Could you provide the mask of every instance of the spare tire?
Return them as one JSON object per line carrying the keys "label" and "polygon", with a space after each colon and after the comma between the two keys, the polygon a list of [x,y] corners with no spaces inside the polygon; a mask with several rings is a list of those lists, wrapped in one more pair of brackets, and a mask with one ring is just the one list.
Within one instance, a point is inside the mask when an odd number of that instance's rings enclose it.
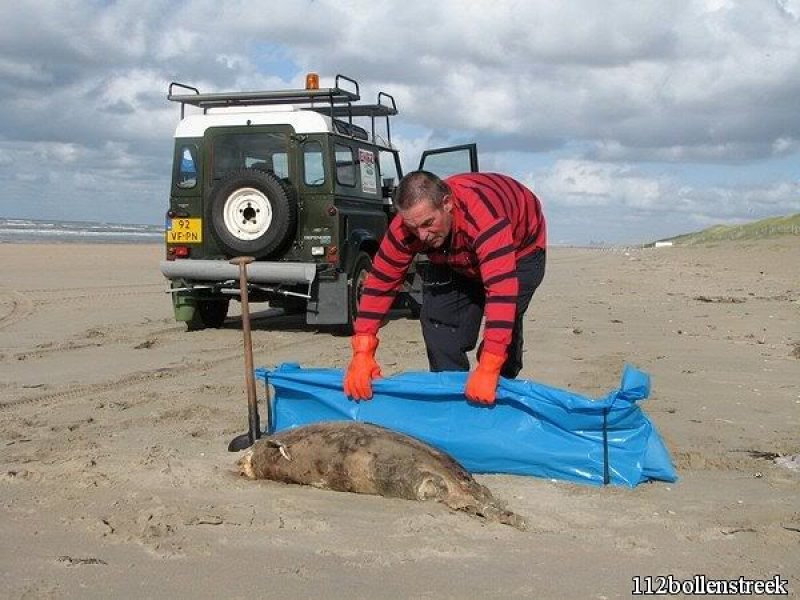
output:
{"label": "spare tire", "polygon": [[207,218],[212,234],[224,254],[232,256],[246,255],[258,258],[270,258],[279,253],[293,240],[297,223],[297,203],[290,187],[282,182],[274,173],[255,169],[242,169],[233,172],[217,183],[210,194]]}

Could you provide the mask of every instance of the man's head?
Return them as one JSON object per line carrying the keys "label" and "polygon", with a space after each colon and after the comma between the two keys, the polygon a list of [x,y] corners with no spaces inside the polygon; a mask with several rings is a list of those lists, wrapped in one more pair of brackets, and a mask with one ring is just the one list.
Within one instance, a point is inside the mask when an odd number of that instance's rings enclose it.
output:
{"label": "man's head", "polygon": [[452,194],[448,185],[434,174],[426,171],[415,171],[408,174],[401,180],[395,193],[394,200],[403,221],[413,234],[433,249],[441,247],[449,236],[452,225]]}

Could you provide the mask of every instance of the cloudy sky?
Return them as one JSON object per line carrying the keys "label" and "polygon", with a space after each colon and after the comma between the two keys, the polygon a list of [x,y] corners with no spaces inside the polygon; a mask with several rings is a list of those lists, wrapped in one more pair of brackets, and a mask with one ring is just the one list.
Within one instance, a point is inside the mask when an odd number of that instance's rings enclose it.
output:
{"label": "cloudy sky", "polygon": [[208,92],[301,87],[306,71],[318,72],[325,88],[339,72],[360,80],[362,95],[371,101],[379,89],[395,95],[400,112],[393,134],[407,170],[414,168],[423,148],[477,141],[482,169],[508,173],[529,184],[543,200],[553,243],[648,241],[721,223],[734,223],[800,211],[800,0],[572,0],[435,1],[289,0],[264,1],[174,0],[20,0],[5,7],[0,25],[0,216],[161,224],[168,199],[172,139],[180,108],[165,99],[169,81],[183,81]]}

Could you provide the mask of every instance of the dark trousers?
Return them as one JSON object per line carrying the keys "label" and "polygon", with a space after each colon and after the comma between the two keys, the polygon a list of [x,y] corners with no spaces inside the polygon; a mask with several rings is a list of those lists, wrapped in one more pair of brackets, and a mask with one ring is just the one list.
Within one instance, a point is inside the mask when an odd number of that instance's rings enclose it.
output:
{"label": "dark trousers", "polygon": [[[431,371],[468,371],[470,367],[467,353],[476,347],[486,301],[485,290],[482,281],[466,278],[459,275],[448,267],[430,266],[424,277],[422,306],[420,319]],[[523,336],[522,320],[534,293],[542,281],[545,272],[546,252],[540,251],[518,260],[517,269],[519,288],[516,317],[507,359],[501,371],[502,377],[515,378],[522,368]]]}

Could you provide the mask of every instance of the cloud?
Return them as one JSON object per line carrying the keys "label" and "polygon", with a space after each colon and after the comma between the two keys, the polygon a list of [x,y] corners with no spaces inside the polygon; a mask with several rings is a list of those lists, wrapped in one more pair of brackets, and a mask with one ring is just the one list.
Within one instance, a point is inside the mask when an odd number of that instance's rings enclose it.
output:
{"label": "cloud", "polygon": [[728,185],[696,186],[687,184],[674,177],[647,175],[634,165],[576,160],[560,160],[546,171],[529,174],[524,180],[542,199],[548,219],[556,223],[554,240],[573,243],[582,238],[575,233],[582,228],[594,232],[590,240],[609,242],[633,242],[648,239],[644,231],[650,231],[649,239],[665,237],[722,223],[740,223],[765,217],[800,212],[800,181],[780,181],[766,184],[743,186]]}
{"label": "cloud", "polygon": [[674,177],[647,175],[632,165],[574,160],[560,160],[544,173],[528,175],[526,182],[540,194],[559,207],[573,209],[582,209],[596,207],[617,207],[645,214],[680,213],[696,215],[705,212],[712,218],[738,218],[745,219],[766,214],[786,214],[800,210],[800,181],[780,181],[767,184],[743,186],[739,185],[722,186],[718,185],[700,187],[686,184]]}
{"label": "cloud", "polygon": [[[166,201],[173,131],[180,111],[165,98],[170,81],[182,81],[206,91],[270,89],[301,86],[305,71],[317,71],[328,86],[337,72],[358,78],[364,99],[373,100],[379,89],[394,94],[401,112],[394,136],[409,170],[424,147],[477,140],[484,165],[524,178],[528,163],[550,162],[535,178],[565,211],[590,208],[627,219],[641,214],[646,225],[652,213],[742,218],[742,195],[714,181],[682,181],[681,165],[736,165],[753,173],[751,204],[755,212],[797,207],[787,198],[796,191],[786,168],[775,169],[769,182],[757,170],[770,161],[789,161],[799,153],[800,113],[795,109],[800,92],[800,2],[796,0],[691,0],[681,3],[578,0],[574,2],[505,0],[383,3],[364,0],[288,0],[265,7],[241,0],[124,0],[100,2],[30,0],[8,6],[0,32],[0,89],[5,105],[0,114],[0,211],[7,215],[25,205],[10,194],[30,194],[35,181],[37,203],[109,219],[159,221]],[[49,179],[31,164],[39,151],[48,153]],[[84,193],[114,181],[114,196]],[[577,229],[579,215],[570,213]]]}
{"label": "cloud", "polygon": [[629,165],[621,165],[609,163],[597,163],[575,160],[559,160],[547,174],[536,182],[535,188],[562,206],[578,208],[615,205],[638,209],[653,210],[665,194],[666,182],[637,174]]}
{"label": "cloud", "polygon": [[[469,129],[488,135],[502,134],[510,149],[526,143],[535,148],[580,139],[600,144],[615,144],[627,150],[627,160],[634,160],[640,148],[671,149],[660,153],[660,160],[741,160],[742,156],[768,157],[775,138],[800,134],[794,103],[800,89],[800,80],[794,76],[800,66],[800,40],[795,22],[778,3],[685,3],[680,7],[658,3],[604,2],[607,19],[600,19],[589,3],[524,3],[499,1],[488,11],[485,4],[440,2],[413,17],[413,3],[397,15],[399,35],[388,41],[378,19],[358,19],[333,52],[302,49],[307,64],[318,60],[331,68],[369,68],[369,73],[396,88],[405,110],[417,121],[433,129]],[[372,54],[363,52],[366,46],[380,49]],[[359,3],[361,15],[370,11]],[[404,63],[397,56],[413,57]],[[641,153],[647,161],[653,153]]]}

